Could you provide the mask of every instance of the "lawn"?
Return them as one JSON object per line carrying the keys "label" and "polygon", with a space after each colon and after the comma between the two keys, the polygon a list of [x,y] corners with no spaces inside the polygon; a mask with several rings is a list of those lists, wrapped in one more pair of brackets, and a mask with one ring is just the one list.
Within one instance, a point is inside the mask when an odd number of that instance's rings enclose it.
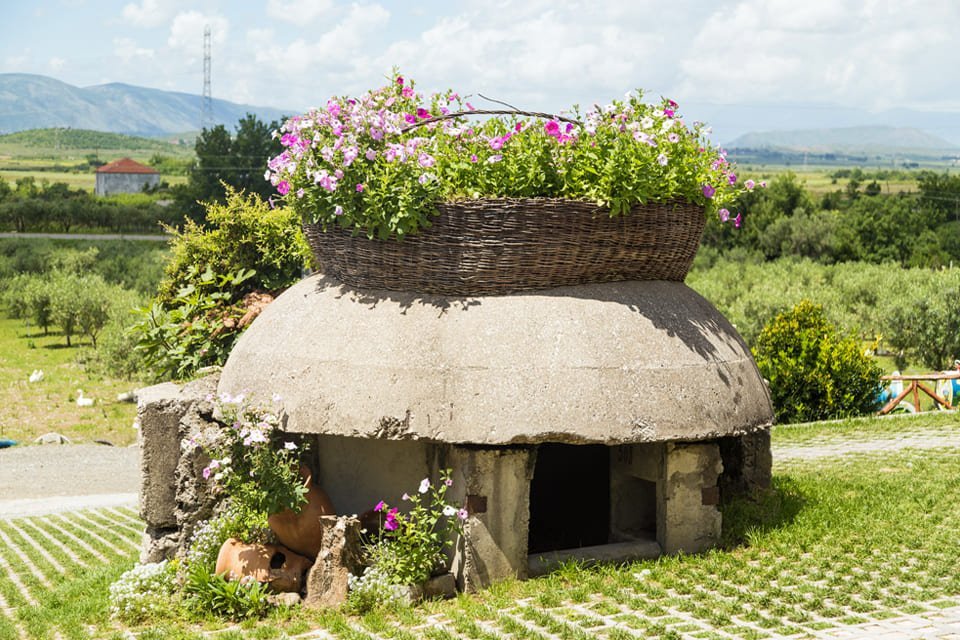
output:
{"label": "lawn", "polygon": [[[90,373],[81,363],[90,348],[85,338],[73,338],[73,347],[67,348],[64,336],[52,331],[46,337],[38,328],[25,326],[22,320],[0,318],[0,431],[0,438],[7,438],[24,443],[30,443],[38,436],[51,431],[63,434],[75,442],[89,443],[98,440],[105,440],[121,447],[136,442],[136,430],[132,427],[136,412],[135,404],[116,401],[117,395],[142,385],[133,382],[108,378]],[[84,396],[96,400],[92,407],[77,407],[78,390],[82,390]],[[35,369],[43,372],[42,381],[30,383],[28,378]]]}
{"label": "lawn", "polygon": [[[338,611],[285,611],[269,619],[235,626],[209,621],[198,625],[162,619],[135,630],[141,638],[186,638],[219,628],[218,638],[281,638],[321,629],[335,638],[611,638],[738,638],[807,637],[842,625],[876,623],[905,615],[931,615],[960,605],[960,575],[956,570],[960,533],[960,449],[947,447],[922,451],[912,449],[807,460],[801,464],[777,459],[773,491],[759,503],[741,502],[724,510],[726,548],[708,553],[590,569],[570,566],[538,580],[502,583],[482,593],[410,609],[388,609],[357,617]],[[106,620],[105,584],[135,562],[136,521],[124,510],[0,522],[0,639],[52,637],[55,630],[66,638],[121,637],[121,628]],[[777,428],[774,433],[775,450],[825,439],[841,443],[850,438],[887,438],[896,433],[942,434],[959,425],[954,413],[931,416],[886,418]],[[93,571],[82,571],[72,554],[92,563],[91,548],[107,558]]]}

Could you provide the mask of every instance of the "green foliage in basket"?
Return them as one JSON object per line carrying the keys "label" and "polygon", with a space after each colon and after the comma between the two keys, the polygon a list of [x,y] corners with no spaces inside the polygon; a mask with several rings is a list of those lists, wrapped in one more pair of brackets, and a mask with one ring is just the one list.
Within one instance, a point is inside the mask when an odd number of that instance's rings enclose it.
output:
{"label": "green foliage in basket", "polygon": [[412,81],[396,74],[389,84],[356,97],[333,97],[322,108],[288,119],[277,133],[285,150],[269,161],[265,178],[272,182],[281,198],[307,221],[321,224],[324,229],[342,228],[382,239],[405,236],[429,225],[438,201],[501,197],[582,199],[610,208],[611,215],[623,215],[636,203],[682,200],[705,206],[708,211],[739,226],[741,220],[726,209],[740,193],[755,188],[752,180],[741,181],[722,151],[709,144],[703,123],[686,124],[673,100],[663,99],[658,104],[646,104],[639,90],[605,106],[594,105],[582,112],[577,106],[565,117],[512,110],[481,111],[452,91],[426,97],[417,92]]}

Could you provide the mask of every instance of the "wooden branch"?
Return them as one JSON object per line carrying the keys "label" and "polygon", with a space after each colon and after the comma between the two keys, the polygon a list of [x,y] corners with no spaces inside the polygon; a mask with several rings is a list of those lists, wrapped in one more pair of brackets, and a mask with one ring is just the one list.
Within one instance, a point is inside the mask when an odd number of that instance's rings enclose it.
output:
{"label": "wooden branch", "polygon": [[518,110],[480,109],[469,111],[457,112],[426,118],[416,123],[410,124],[400,129],[401,134],[411,130],[430,123],[474,115],[523,115],[533,117],[548,119],[553,119],[578,125],[583,125],[580,121],[553,114]]}

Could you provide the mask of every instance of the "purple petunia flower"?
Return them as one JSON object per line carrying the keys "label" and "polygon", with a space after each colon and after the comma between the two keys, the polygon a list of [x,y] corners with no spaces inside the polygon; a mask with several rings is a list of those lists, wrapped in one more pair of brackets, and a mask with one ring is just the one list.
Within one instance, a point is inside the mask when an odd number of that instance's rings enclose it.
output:
{"label": "purple petunia flower", "polygon": [[387,513],[384,524],[384,528],[389,531],[395,531],[399,526],[397,519],[398,508],[393,508]]}
{"label": "purple petunia flower", "polygon": [[705,198],[709,199],[713,197],[716,191],[714,187],[708,184],[703,185],[702,192]]}

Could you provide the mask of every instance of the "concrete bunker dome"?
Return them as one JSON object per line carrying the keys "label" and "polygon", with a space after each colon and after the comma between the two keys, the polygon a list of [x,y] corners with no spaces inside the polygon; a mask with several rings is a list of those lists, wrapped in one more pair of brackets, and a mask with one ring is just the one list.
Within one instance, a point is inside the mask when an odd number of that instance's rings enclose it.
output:
{"label": "concrete bunker dome", "polygon": [[746,345],[726,319],[698,294],[680,282],[630,281],[574,286],[500,296],[454,298],[351,288],[321,274],[299,282],[270,305],[236,344],[224,368],[218,389],[227,392],[254,391],[259,395],[280,394],[288,416],[286,428],[294,432],[394,440],[412,440],[483,445],[537,444],[544,442],[606,445],[705,439],[749,433],[772,424],[769,395]]}

